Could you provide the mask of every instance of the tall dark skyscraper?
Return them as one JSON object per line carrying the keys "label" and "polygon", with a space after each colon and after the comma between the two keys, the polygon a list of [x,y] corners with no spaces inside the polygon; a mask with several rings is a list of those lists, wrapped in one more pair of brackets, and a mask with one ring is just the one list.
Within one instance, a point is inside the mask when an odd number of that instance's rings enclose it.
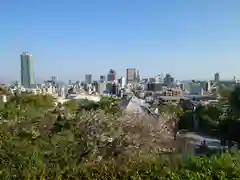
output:
{"label": "tall dark skyscraper", "polygon": [[108,74],[107,75],[107,81],[113,82],[112,81],[116,80],[116,71],[112,69],[110,69]]}
{"label": "tall dark skyscraper", "polygon": [[219,82],[220,80],[220,74],[218,72],[214,74],[214,80],[215,82]]}
{"label": "tall dark skyscraper", "polygon": [[35,86],[35,77],[34,70],[33,59],[31,54],[27,52],[23,52],[20,56],[21,60],[21,85],[26,88],[31,88],[34,84]]}

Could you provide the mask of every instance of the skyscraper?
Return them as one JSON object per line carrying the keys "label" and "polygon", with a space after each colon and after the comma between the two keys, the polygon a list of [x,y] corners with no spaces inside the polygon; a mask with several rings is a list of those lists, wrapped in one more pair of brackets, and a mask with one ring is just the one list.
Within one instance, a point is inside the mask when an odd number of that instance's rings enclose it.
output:
{"label": "skyscraper", "polygon": [[21,85],[26,88],[31,88],[34,84],[35,86],[35,77],[34,70],[33,59],[31,54],[27,52],[23,52],[20,56],[21,60]]}
{"label": "skyscraper", "polygon": [[136,73],[136,69],[134,68],[128,68],[126,71],[126,83],[129,84],[135,84],[137,80]]}
{"label": "skyscraper", "polygon": [[92,74],[86,74],[85,77],[85,83],[88,84],[92,84]]}
{"label": "skyscraper", "polygon": [[124,88],[126,84],[126,82],[125,77],[120,77],[122,78],[118,79],[118,83],[121,89],[125,89]]}
{"label": "skyscraper", "polygon": [[112,82],[115,80],[116,80],[116,71],[112,69],[110,69],[108,74],[107,75],[107,81]]}
{"label": "skyscraper", "polygon": [[140,76],[139,71],[137,71],[136,80],[139,85],[140,82]]}
{"label": "skyscraper", "polygon": [[218,72],[214,74],[214,80],[215,82],[219,82],[220,78],[220,74]]}

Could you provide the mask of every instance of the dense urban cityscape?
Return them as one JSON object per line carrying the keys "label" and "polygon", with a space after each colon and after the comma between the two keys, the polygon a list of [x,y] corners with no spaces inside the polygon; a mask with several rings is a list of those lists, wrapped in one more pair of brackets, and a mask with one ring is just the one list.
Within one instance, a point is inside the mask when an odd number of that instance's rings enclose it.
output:
{"label": "dense urban cityscape", "polygon": [[14,91],[19,90],[23,93],[31,93],[35,94],[42,93],[47,93],[52,94],[58,98],[62,102],[71,99],[82,99],[86,98],[89,99],[100,100],[100,95],[123,97],[123,95],[131,93],[134,89],[139,95],[139,97],[148,97],[148,100],[154,98],[150,98],[149,94],[153,95],[164,101],[178,101],[181,99],[188,99],[205,103],[217,101],[216,91],[218,83],[219,84],[224,87],[229,87],[238,83],[234,76],[232,80],[227,80],[221,81],[219,72],[214,74],[213,80],[203,81],[194,80],[186,82],[181,82],[176,80],[169,74],[163,75],[163,74],[148,78],[141,78],[140,73],[136,68],[130,68],[126,69],[126,77],[117,77],[116,70],[110,69],[107,75],[100,75],[98,80],[92,80],[92,74],[86,74],[84,81],[79,80],[75,82],[69,80],[68,84],[59,82],[57,76],[53,76],[46,80],[41,84],[35,84],[34,60],[33,55],[27,52],[23,52],[20,56],[21,64],[21,82],[17,82],[13,85],[11,85],[11,90]]}

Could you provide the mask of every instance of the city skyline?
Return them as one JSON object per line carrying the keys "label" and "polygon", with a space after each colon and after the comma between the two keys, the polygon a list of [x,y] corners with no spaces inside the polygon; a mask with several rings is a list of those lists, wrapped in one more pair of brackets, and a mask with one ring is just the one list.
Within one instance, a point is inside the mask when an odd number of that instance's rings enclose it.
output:
{"label": "city skyline", "polygon": [[108,69],[115,69],[118,76],[126,76],[126,68],[135,68],[140,71],[141,76],[148,77],[163,73],[169,73],[174,77],[181,80],[190,79],[212,79],[217,71],[222,79],[240,78],[240,74],[238,70],[240,56],[238,52],[240,45],[240,24],[239,20],[240,16],[239,8],[240,2],[236,0],[228,1],[223,0],[219,1],[177,1],[165,2],[154,0],[150,3],[146,1],[128,1],[124,0],[120,2],[114,1],[95,1],[91,3],[76,1],[71,3],[63,2],[54,4],[44,1],[23,3],[17,1],[3,2],[0,8],[0,19],[4,25],[0,30],[0,58],[3,65],[0,80],[20,80],[20,70],[19,54],[25,51],[31,52],[34,57],[36,80],[42,80],[57,75],[61,80],[68,81],[68,79],[84,79],[85,74],[92,73],[94,79],[103,74],[107,75]]}
{"label": "city skyline", "polygon": [[[149,79],[159,76],[162,78],[166,77],[168,75],[172,76],[174,78],[171,73],[160,73],[153,75],[142,77],[140,76],[139,72],[140,71],[135,68],[126,68],[126,70],[125,75],[119,75],[114,69],[110,69],[104,73],[100,75],[98,75],[90,73],[84,74],[84,78],[80,78],[69,79],[68,77],[68,81],[75,82],[80,80],[80,82],[92,82],[96,80],[101,82],[103,75],[106,79],[107,76],[106,82],[108,81],[112,81],[112,78],[116,80],[120,78],[124,77],[128,80],[128,72],[129,70],[134,71],[132,75],[129,75],[136,80],[133,81],[136,82],[140,80],[139,78],[144,79],[146,78]],[[41,79],[35,78],[35,74],[34,61],[32,54],[28,52],[24,52],[20,54],[20,60],[21,64],[20,69],[20,80],[18,79],[12,80],[13,82],[18,81],[20,81],[22,85],[26,85],[27,83],[29,87],[31,86],[36,84],[34,83],[42,83],[43,81],[55,79],[59,80],[58,76],[54,75],[49,77],[44,78],[46,79]],[[181,80],[176,78],[175,80],[179,81],[193,81],[197,80],[204,81],[213,80],[217,81],[222,80],[238,80],[235,75],[231,78],[226,79],[222,78],[219,72],[215,72],[213,78],[203,79],[195,78],[185,79]],[[111,76],[109,80],[109,76],[112,72],[115,75]],[[66,80],[64,80],[60,79],[61,82],[65,82],[66,84]],[[1,82],[3,80],[1,79],[0,79]],[[92,83],[87,83],[90,84]]]}
{"label": "city skyline", "polygon": [[[173,81],[171,82],[179,81],[179,79],[175,79],[170,73],[163,74],[163,73],[156,75],[145,77],[141,77],[139,72],[140,71],[135,68],[127,68],[126,71],[126,75],[119,76],[119,74],[117,77],[117,72],[113,69],[109,69],[108,73],[99,75],[98,78],[95,78],[92,73],[85,74],[85,76],[84,80],[82,79],[68,79],[68,84],[72,84],[72,82],[83,82],[88,84],[92,84],[94,82],[110,82],[117,81],[122,78],[126,78],[126,82],[128,85],[128,83],[132,84],[139,83],[141,80],[148,79],[151,81],[156,78],[160,80],[165,81],[165,79],[168,75]],[[46,78],[42,80],[36,80],[35,76],[34,61],[32,54],[28,52],[24,52],[20,54],[20,60],[21,64],[20,69],[20,82],[22,86],[30,88],[31,87],[35,87],[36,83],[41,83],[47,81],[59,81],[58,76],[53,76]],[[218,71],[214,75],[213,79],[212,78],[208,79],[194,79],[194,78],[186,80],[180,80],[180,81],[184,82],[202,81],[200,80],[207,81],[212,80],[216,81],[216,82],[224,80],[235,80],[239,81],[234,75],[232,79],[222,79]],[[13,81],[13,82],[18,81],[18,79],[14,80]],[[60,80],[60,82],[65,82],[61,80]]]}
{"label": "city skyline", "polygon": [[[107,76],[106,82],[109,81],[113,81],[113,79],[116,80],[122,77],[126,78],[128,83],[128,76],[132,78],[129,82],[139,82],[140,79],[144,79],[146,78],[150,79],[158,76],[162,79],[168,75],[172,76],[174,78],[171,73],[160,73],[153,75],[149,76],[141,77],[139,72],[140,71],[135,68],[126,68],[126,74],[124,75],[117,75],[117,72],[113,69],[109,69],[108,73],[104,73],[100,75],[97,76],[91,73],[84,74],[85,78],[69,79],[68,77],[68,81],[75,82],[80,80],[80,82],[88,82],[88,84],[96,80],[98,81],[102,81],[102,77],[106,78]],[[36,84],[36,83],[40,83],[47,80],[58,79],[58,76],[54,75],[49,78],[50,77],[48,77],[44,79],[39,79],[35,78],[35,74],[34,61],[32,54],[28,52],[22,52],[20,56],[20,60],[21,64],[20,69],[20,80],[18,79],[12,80],[13,82],[18,81],[20,81],[22,85],[26,86],[26,83],[28,87],[29,87]],[[228,79],[220,78],[221,77],[219,73],[220,72],[215,72],[213,78],[204,79],[194,78],[181,80],[179,79],[174,79],[177,81],[198,81],[198,80],[202,81],[215,80],[213,81],[226,80],[240,80],[235,78],[237,77],[235,76],[231,77],[233,78]],[[59,80],[63,82],[65,81],[66,83],[66,80],[60,80],[62,79]],[[3,79],[0,79],[1,83]],[[131,72],[130,74],[128,73]]]}
{"label": "city skyline", "polygon": [[[158,78],[162,79],[162,81],[165,81],[165,79],[168,75],[171,78],[169,79],[173,78],[173,81],[179,81],[179,79],[175,79],[171,74],[168,73],[164,74],[162,72],[160,76],[160,74],[147,77],[141,77],[139,72],[140,71],[135,68],[128,68],[127,67],[125,76],[117,76],[117,72],[113,69],[109,69],[108,73],[106,74],[99,75],[99,77],[97,78],[93,78],[93,74],[91,73],[85,74],[85,79],[74,79],[73,82],[83,82],[88,84],[92,84],[95,81],[100,82],[104,81],[106,82],[110,82],[117,81],[122,78],[126,78],[126,83],[139,83],[141,79],[143,79],[142,80],[146,78],[150,80],[157,77]],[[33,67],[34,63],[34,61],[31,53],[27,52],[23,52],[20,56],[21,64],[21,76],[20,74],[21,80],[21,84],[24,86],[30,87],[35,85],[35,80],[36,82],[35,76],[35,72]],[[217,82],[221,80],[226,80],[219,77],[221,77],[218,71],[214,74],[214,78],[206,79],[204,80],[213,80]],[[58,76],[51,76],[49,80],[55,81],[58,80]],[[182,80],[182,82],[185,81],[197,81],[202,79],[190,79],[188,80]],[[229,80],[237,80],[235,75],[232,79],[226,79]],[[67,84],[72,84],[72,79],[68,79],[69,83]],[[48,78],[47,78],[42,81],[48,80]]]}

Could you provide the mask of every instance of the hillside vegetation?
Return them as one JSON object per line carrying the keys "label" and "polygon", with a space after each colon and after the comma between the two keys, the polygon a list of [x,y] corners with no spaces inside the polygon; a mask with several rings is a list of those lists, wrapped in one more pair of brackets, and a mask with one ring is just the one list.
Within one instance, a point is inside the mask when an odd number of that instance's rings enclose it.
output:
{"label": "hillside vegetation", "polygon": [[[174,120],[162,117],[158,119],[153,119],[146,115],[142,116],[124,113],[114,105],[115,100],[105,99],[98,104],[85,101],[77,102],[71,101],[63,105],[54,106],[55,102],[54,98],[50,96],[36,95],[26,95],[22,96],[13,96],[9,98],[8,102],[0,105],[0,179],[55,179],[59,180],[76,179],[100,179],[104,180],[111,179],[141,179],[145,180],[162,179],[170,179],[174,180],[185,179],[240,179],[240,154],[236,153],[227,153],[217,154],[210,157],[198,157],[182,158],[181,151],[182,141],[174,140],[174,129],[172,126],[172,122],[180,121],[181,118]],[[175,118],[183,113],[171,116]],[[174,151],[174,153],[165,153],[170,150]]]}

